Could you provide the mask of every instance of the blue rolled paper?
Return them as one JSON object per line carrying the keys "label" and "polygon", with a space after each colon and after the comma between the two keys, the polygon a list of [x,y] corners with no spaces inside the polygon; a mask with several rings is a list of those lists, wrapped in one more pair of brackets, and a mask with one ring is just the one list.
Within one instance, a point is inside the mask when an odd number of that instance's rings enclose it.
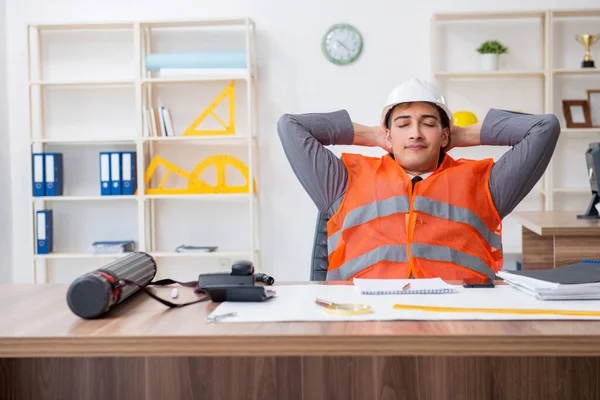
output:
{"label": "blue rolled paper", "polygon": [[148,54],[145,58],[147,71],[157,71],[163,68],[246,68],[246,55],[245,51],[214,51],[210,52],[188,53],[160,53]]}

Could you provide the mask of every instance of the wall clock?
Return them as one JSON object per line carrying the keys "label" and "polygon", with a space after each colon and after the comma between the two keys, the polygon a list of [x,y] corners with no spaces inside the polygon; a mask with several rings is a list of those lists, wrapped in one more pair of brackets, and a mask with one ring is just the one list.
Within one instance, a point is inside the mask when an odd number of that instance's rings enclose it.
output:
{"label": "wall clock", "polygon": [[353,26],[346,24],[335,24],[328,29],[322,40],[322,50],[327,59],[333,63],[340,65],[349,64],[356,60],[361,53],[363,42],[362,38],[358,30]]}

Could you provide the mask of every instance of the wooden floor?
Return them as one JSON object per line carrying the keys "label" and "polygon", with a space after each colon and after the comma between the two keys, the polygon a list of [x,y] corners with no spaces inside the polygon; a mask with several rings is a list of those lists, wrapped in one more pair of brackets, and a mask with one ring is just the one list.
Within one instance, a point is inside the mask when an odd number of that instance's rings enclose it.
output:
{"label": "wooden floor", "polygon": [[0,400],[131,399],[209,399],[313,400],[354,399],[416,399],[420,400],[469,399],[545,399],[600,399],[600,358],[514,357],[255,357],[167,358],[38,358],[0,359]]}

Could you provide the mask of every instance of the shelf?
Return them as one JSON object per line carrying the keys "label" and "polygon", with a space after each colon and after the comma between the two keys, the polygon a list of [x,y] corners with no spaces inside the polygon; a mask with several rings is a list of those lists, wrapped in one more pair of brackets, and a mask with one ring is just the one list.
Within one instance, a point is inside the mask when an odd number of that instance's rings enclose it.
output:
{"label": "shelf", "polygon": [[54,144],[61,145],[102,144],[118,144],[122,143],[131,144],[135,144],[137,139],[134,137],[125,137],[123,138],[74,138],[70,139],[66,138],[59,138],[55,139],[53,138],[35,139],[31,141],[31,144]]}
{"label": "shelf", "polygon": [[231,19],[209,19],[172,21],[149,21],[140,23],[142,28],[150,27],[159,28],[188,27],[196,27],[219,26],[242,26],[247,23],[254,26],[254,21],[249,18],[235,18]]}
{"label": "shelf", "polygon": [[581,17],[600,17],[600,9],[579,9],[577,10],[553,11],[553,17],[556,18]]}
{"label": "shelf", "polygon": [[[244,251],[242,250],[225,250],[221,251],[192,253],[185,253],[169,252],[165,251],[161,252],[148,252],[152,257],[159,258],[230,258],[243,259],[251,256],[252,252],[251,250]],[[83,253],[56,252],[46,255],[40,254],[36,254],[36,259],[45,259],[49,260],[58,259],[115,259],[123,257],[129,254],[128,252],[122,253],[103,254]]]}
{"label": "shelf", "polygon": [[600,127],[596,127],[594,128],[565,128],[561,129],[561,137],[562,135],[573,136],[578,136],[585,137],[596,134],[600,134]]}
{"label": "shelf", "polygon": [[[259,199],[254,190],[259,172],[256,168],[259,121],[256,106],[257,63],[255,22],[246,16],[211,19],[193,19],[183,16],[183,20],[124,20],[91,22],[63,21],[47,24],[42,21],[28,25],[28,65],[32,66],[27,82],[29,106],[29,130],[24,139],[30,142],[29,153],[47,148],[65,152],[65,162],[73,161],[73,187],[62,196],[31,196],[26,202],[31,214],[41,208],[56,209],[55,229],[66,242],[51,254],[36,254],[36,246],[27,251],[34,262],[49,265],[47,270],[33,268],[34,282],[69,279],[73,268],[61,270],[62,266],[102,264],[127,256],[129,252],[96,255],[90,245],[101,230],[107,241],[137,232],[137,247],[166,262],[189,264],[217,264],[229,269],[235,259],[255,260],[259,253],[258,227],[260,207],[251,207]],[[148,190],[148,185],[138,180],[139,191],[135,195],[101,196],[99,189],[85,190],[85,182],[79,177],[100,172],[95,149],[110,151],[136,151],[136,176],[143,179],[147,168],[155,156],[182,157],[182,161],[197,163],[197,156],[180,151],[189,148],[211,155],[214,145],[216,150],[240,157],[247,152],[246,167],[253,168],[252,189],[245,193],[187,194],[153,194],[161,190]],[[233,80],[246,91],[236,96],[235,135],[182,136],[183,129],[174,136],[143,137],[147,130],[144,111],[150,102],[164,102],[184,114],[199,112],[178,90],[191,86],[220,86]],[[243,231],[220,238],[217,251],[208,253],[177,253],[175,247],[164,241],[174,233],[182,243],[194,234],[193,226],[182,228],[175,217],[171,223],[169,212],[186,218],[188,212],[204,212],[209,205],[207,225],[220,223],[219,215],[211,215],[210,207],[217,206],[226,210],[249,212],[248,229],[233,214],[230,222],[234,228],[244,226]],[[192,68],[147,70],[146,57],[154,52],[169,53],[204,51],[208,50],[245,51],[238,68]],[[101,214],[114,207],[119,224],[115,226]],[[68,60],[69,72],[59,69],[65,54],[81,55]],[[90,218],[90,224],[102,223],[102,227],[80,226],[78,218]],[[201,102],[214,101],[215,96],[200,89]],[[29,232],[35,244],[37,224],[30,224]],[[167,223],[163,223],[162,206],[167,206]],[[207,47],[201,42],[208,37],[216,41]],[[242,239],[249,239],[241,248],[232,243]],[[99,106],[79,104],[90,99]],[[114,124],[102,119],[105,114],[114,119]],[[59,96],[64,93],[70,97],[63,101]],[[105,58],[98,66],[97,57]],[[182,188],[187,187],[187,182],[181,182]],[[222,45],[218,35],[224,35]],[[81,217],[79,209],[86,213]]]}
{"label": "shelf", "polygon": [[159,194],[145,195],[143,198],[153,200],[183,200],[206,201],[234,201],[249,200],[250,198],[248,193],[234,194],[163,194]]}
{"label": "shelf", "polygon": [[598,68],[560,68],[558,69],[554,69],[553,68],[552,73],[556,75],[595,75],[600,74],[600,69]]}
{"label": "shelf", "polygon": [[519,71],[499,70],[497,71],[484,71],[462,72],[439,72],[435,74],[436,77],[442,79],[470,79],[493,78],[533,78],[531,77],[541,78],[546,74],[542,71]]}
{"label": "shelf", "polygon": [[545,12],[535,11],[525,11],[521,12],[517,11],[508,11],[506,12],[488,12],[458,13],[452,13],[434,14],[433,18],[436,21],[462,21],[485,20],[514,19],[541,18],[545,16]]}
{"label": "shelf", "polygon": [[35,254],[36,259],[47,260],[70,259],[117,259],[125,256],[129,254],[129,253],[98,254],[88,253],[80,253],[58,252],[54,252],[49,254]]}
{"label": "shelf", "polygon": [[248,136],[230,135],[212,135],[210,136],[186,136],[164,137],[144,137],[142,141],[149,142],[189,142],[199,144],[222,145],[248,145]]}
{"label": "shelf", "polygon": [[46,201],[57,202],[80,201],[116,201],[131,200],[135,200],[139,197],[135,195],[116,195],[112,196],[46,196],[32,197],[33,201]]}
{"label": "shelf", "polygon": [[57,80],[55,81],[49,80],[47,81],[31,81],[30,84],[32,86],[74,86],[78,87],[93,86],[134,86],[134,80],[100,80],[78,81],[71,81],[67,80],[63,81]]}
{"label": "shelf", "polygon": [[128,23],[118,23],[102,22],[94,23],[94,22],[82,24],[73,22],[74,23],[66,22],[65,23],[51,24],[33,24],[29,27],[42,30],[89,30],[112,29],[134,29],[134,22]]}
{"label": "shelf", "polygon": [[248,81],[250,77],[249,73],[247,69],[241,69],[238,71],[232,71],[228,70],[223,72],[214,71],[204,74],[196,74],[188,76],[159,77],[151,78],[142,78],[142,84],[157,84],[180,83],[190,83],[223,80],[229,81],[230,80],[244,80]]}
{"label": "shelf", "polygon": [[[159,27],[163,28],[176,27],[191,27],[214,26],[243,26],[247,22],[254,27],[254,20],[247,18],[231,18],[229,19],[204,19],[196,20],[162,21],[143,21],[139,24],[142,28],[149,27]],[[67,22],[52,24],[30,24],[30,27],[42,30],[88,30],[111,29],[133,29],[136,22],[132,21],[130,22],[92,22],[83,24],[79,22]]]}
{"label": "shelf", "polygon": [[149,252],[150,255],[156,258],[232,258],[241,259],[249,257],[252,253],[252,250],[244,251],[224,250],[220,251],[219,250],[212,252],[183,253],[171,252]]}
{"label": "shelf", "polygon": [[[584,50],[575,40],[574,34],[596,33],[594,26],[600,23],[600,8],[592,9],[571,9],[555,10],[542,8],[530,10],[523,10],[459,12],[454,11],[434,13],[430,23],[430,35],[433,39],[429,44],[431,74],[440,81],[441,88],[457,109],[468,109],[479,115],[494,107],[509,110],[520,110],[537,114],[555,114],[562,122],[560,137],[553,157],[540,179],[539,189],[533,190],[517,206],[516,211],[550,211],[560,209],[575,201],[579,202],[591,196],[585,165],[578,154],[583,154],[589,143],[600,140],[600,127],[578,128],[566,127],[562,104],[564,98],[585,99],[587,89],[593,89],[600,76],[600,65],[597,60],[596,68],[580,68]],[[509,53],[505,57],[506,65],[495,71],[483,71],[479,64],[479,56],[475,49],[486,39],[497,39],[509,46]],[[506,254],[517,254],[521,252],[520,235],[516,232],[512,237],[504,236]],[[481,158],[485,147],[480,150],[474,149],[464,155],[465,158]],[[498,90],[482,91],[482,86],[498,86]],[[514,228],[507,223],[505,232]],[[439,51],[445,44],[448,51]],[[560,152],[561,158],[555,155]]]}
{"label": "shelf", "polygon": [[580,68],[576,69],[554,69],[553,72],[556,75],[593,75],[600,74],[600,69],[596,68],[597,69],[589,68]]}
{"label": "shelf", "polygon": [[554,193],[563,193],[582,194],[590,194],[591,196],[591,190],[588,186],[588,188],[555,188],[551,191]]}

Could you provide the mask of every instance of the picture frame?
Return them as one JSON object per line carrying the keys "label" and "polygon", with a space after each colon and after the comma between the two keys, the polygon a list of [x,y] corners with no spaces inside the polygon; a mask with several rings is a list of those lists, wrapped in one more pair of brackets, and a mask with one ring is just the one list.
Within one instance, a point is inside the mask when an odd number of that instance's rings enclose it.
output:
{"label": "picture frame", "polygon": [[588,100],[563,100],[563,112],[565,119],[567,128],[588,128],[592,127],[592,123],[591,119],[590,108]]}
{"label": "picture frame", "polygon": [[593,127],[600,127],[600,89],[588,89],[587,92],[587,98],[589,105],[591,117],[591,122]]}

